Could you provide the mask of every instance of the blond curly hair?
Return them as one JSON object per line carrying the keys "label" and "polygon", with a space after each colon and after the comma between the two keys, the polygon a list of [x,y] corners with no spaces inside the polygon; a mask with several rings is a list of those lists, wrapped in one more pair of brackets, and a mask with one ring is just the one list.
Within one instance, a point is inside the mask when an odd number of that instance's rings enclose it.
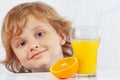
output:
{"label": "blond curly hair", "polygon": [[10,71],[16,73],[24,73],[31,72],[31,70],[27,69],[19,63],[17,58],[13,50],[12,49],[10,44],[11,40],[13,37],[22,33],[22,29],[24,28],[28,18],[28,15],[33,15],[35,18],[41,20],[39,19],[44,19],[48,21],[54,28],[58,33],[61,33],[62,32],[66,34],[67,39],[66,43],[62,46],[63,50],[63,53],[64,57],[68,56],[72,56],[73,52],[72,54],[72,49],[70,41],[71,26],[71,22],[68,20],[67,20],[59,15],[52,7],[42,2],[25,2],[27,3],[23,3],[16,6],[9,11],[5,17],[3,22],[2,29],[2,42],[6,52],[6,59],[1,63],[5,64],[6,68]]}

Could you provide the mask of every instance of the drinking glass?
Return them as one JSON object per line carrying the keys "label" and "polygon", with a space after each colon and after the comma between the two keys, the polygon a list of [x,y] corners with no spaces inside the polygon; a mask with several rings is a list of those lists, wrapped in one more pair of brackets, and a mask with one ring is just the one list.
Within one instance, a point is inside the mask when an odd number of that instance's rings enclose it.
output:
{"label": "drinking glass", "polygon": [[79,62],[79,66],[77,71],[77,75],[82,76],[96,76],[96,71],[97,61],[97,57],[98,49],[100,41],[100,35],[99,28],[94,26],[80,26],[78,27],[74,27],[72,30],[72,37],[71,41],[74,53],[74,56],[77,57],[77,58]]}

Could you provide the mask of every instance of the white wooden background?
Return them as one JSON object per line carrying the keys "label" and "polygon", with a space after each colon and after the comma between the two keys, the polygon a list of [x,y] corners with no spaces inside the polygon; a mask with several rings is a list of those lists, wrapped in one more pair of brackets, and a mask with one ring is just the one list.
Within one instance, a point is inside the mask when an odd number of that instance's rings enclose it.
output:
{"label": "white wooden background", "polygon": [[[73,26],[96,26],[100,27],[101,31],[101,41],[98,54],[98,71],[120,71],[120,35],[119,37],[120,31],[120,0],[39,0],[47,3],[55,8],[58,12],[59,13],[63,16],[69,19],[73,22]],[[2,21],[6,13],[14,6],[20,3],[24,2],[33,1],[38,1],[36,0],[1,0],[0,3],[0,28],[2,24]],[[2,48],[1,40],[0,42],[0,60],[3,60],[5,56],[5,52],[3,46]],[[0,65],[0,72],[8,72],[3,65]]]}

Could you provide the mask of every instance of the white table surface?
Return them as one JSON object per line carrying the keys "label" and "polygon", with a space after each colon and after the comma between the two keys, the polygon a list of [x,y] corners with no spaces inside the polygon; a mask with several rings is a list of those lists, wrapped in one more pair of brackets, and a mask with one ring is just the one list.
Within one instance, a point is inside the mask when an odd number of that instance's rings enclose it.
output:
{"label": "white table surface", "polygon": [[0,80],[120,80],[120,71],[100,71],[102,72],[98,72],[96,77],[90,77],[92,78],[85,77],[75,78],[63,79],[59,79],[54,76],[49,72],[35,73],[19,73],[21,74],[13,73],[0,73]]}

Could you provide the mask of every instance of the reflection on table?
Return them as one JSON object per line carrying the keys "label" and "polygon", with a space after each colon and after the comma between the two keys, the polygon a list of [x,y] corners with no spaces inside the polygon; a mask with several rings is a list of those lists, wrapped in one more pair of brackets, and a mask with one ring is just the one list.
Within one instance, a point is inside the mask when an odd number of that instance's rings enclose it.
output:
{"label": "reflection on table", "polygon": [[79,77],[73,76],[72,78],[66,79],[59,79],[54,76],[49,72],[34,73],[1,73],[0,71],[0,80],[120,80],[120,76],[119,78],[120,74],[120,71],[113,72],[109,71],[110,72],[98,72],[96,76],[97,77]]}

